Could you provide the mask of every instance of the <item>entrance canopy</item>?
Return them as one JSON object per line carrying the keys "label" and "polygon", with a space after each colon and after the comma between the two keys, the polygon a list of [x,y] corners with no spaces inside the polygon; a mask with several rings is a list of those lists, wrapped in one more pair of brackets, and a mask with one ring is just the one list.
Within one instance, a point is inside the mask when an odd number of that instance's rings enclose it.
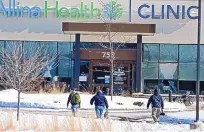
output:
{"label": "entrance canopy", "polygon": [[135,36],[139,35],[146,36],[152,36],[155,34],[156,30],[156,25],[154,24],[143,24],[125,23],[86,23],[68,22],[63,22],[62,25],[62,31],[66,34],[72,34],[91,35],[101,35],[109,33],[109,32],[114,34],[116,33],[120,35],[129,36]]}
{"label": "entrance canopy", "polygon": [[[63,22],[62,25],[62,31],[66,34],[71,34],[75,35],[74,60],[75,58],[74,65],[74,78],[73,87],[78,87],[80,74],[80,59],[82,54],[82,50],[80,48],[81,35],[84,36],[91,36],[91,39],[98,38],[95,36],[102,36],[107,35],[106,37],[102,38],[100,42],[104,42],[107,37],[108,37],[108,42],[112,41],[113,43],[112,38],[117,38],[113,41],[120,42],[119,39],[123,39],[122,41],[124,43],[128,43],[129,40],[124,39],[122,38],[125,37],[132,37],[137,38],[137,43],[133,44],[137,44],[137,48],[136,53],[131,55],[136,55],[136,64],[137,64],[135,68],[137,69],[135,82],[137,82],[133,85],[135,85],[136,91],[141,91],[142,69],[142,36],[152,36],[155,34],[156,30],[156,25],[154,24],[144,24],[124,23],[87,23],[67,22]],[[92,86],[93,81],[89,81],[90,86]],[[99,51],[100,56],[104,56],[101,54],[102,50]],[[121,56],[126,56],[123,54],[128,54],[123,52]],[[108,51],[104,53],[111,53]],[[90,58],[93,59],[95,58]],[[124,61],[126,60],[121,60]],[[91,80],[93,79],[88,79]]]}

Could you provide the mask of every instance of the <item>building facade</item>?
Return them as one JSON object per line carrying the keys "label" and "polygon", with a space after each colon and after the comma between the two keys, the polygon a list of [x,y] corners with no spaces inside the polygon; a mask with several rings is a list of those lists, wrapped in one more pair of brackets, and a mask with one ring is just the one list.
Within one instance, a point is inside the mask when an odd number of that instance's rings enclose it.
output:
{"label": "building facade", "polygon": [[[154,88],[159,87],[162,93],[167,93],[169,88],[165,87],[164,84],[169,83],[170,87],[174,92],[191,91],[195,94],[196,88],[196,60],[197,56],[196,52],[197,34],[197,20],[191,19],[187,17],[184,19],[177,19],[171,14],[167,20],[166,11],[161,10],[163,6],[171,5],[175,10],[178,5],[188,7],[197,5],[196,0],[171,0],[167,1],[139,0],[132,0],[130,5],[129,0],[117,0],[121,5],[123,12],[121,17],[115,20],[115,22],[130,23],[156,24],[156,34],[153,36],[143,37],[142,51],[142,80],[141,78],[142,89],[138,91],[136,87],[136,58],[138,45],[136,36],[119,49],[115,63],[114,82],[114,91],[117,92],[121,89],[131,89],[132,91],[147,93]],[[40,0],[31,1],[21,0],[19,5],[16,0],[0,0],[0,47],[6,46],[10,43],[18,41],[23,41],[25,45],[34,44],[39,45],[43,42],[48,47],[50,53],[60,53],[58,67],[51,70],[51,76],[58,76],[63,81],[65,81],[72,86],[73,81],[74,71],[75,36],[72,34],[64,34],[62,31],[62,22],[70,21],[73,22],[101,22],[101,19],[89,16],[90,17],[69,17],[65,18],[61,17],[56,18],[56,12],[52,11],[47,13],[47,19],[45,16],[45,2]],[[104,87],[109,87],[110,83],[110,66],[109,66],[106,58],[109,54],[101,45],[101,43],[109,45],[107,40],[102,41],[98,38],[90,35],[81,36],[80,51],[80,78],[82,87],[87,88],[99,86]],[[66,7],[70,9],[73,8],[82,8],[82,3],[91,9],[97,9],[104,10],[101,2],[107,4],[109,0],[93,0],[80,0],[72,1],[62,0],[58,2],[58,8]],[[154,16],[162,16],[164,13],[165,19],[159,18],[155,19],[151,17],[146,19],[140,17],[138,11],[139,7],[144,4],[150,5],[150,8],[144,8],[142,13],[150,13],[150,17],[154,9]],[[204,45],[201,45],[201,91],[204,91]],[[32,7],[37,5],[42,10],[41,14],[35,14],[27,9],[27,11],[25,6]],[[47,0],[47,8],[57,8],[56,1],[51,0]],[[5,13],[10,7],[14,7],[15,2],[15,15],[12,16],[12,11],[9,17],[9,11]],[[204,44],[204,36],[203,32],[204,22],[202,23],[201,44]],[[196,16],[197,14],[196,10],[193,10],[189,13]],[[24,10],[20,12],[20,8],[25,8]],[[37,10],[38,8],[32,8]],[[202,14],[203,19],[204,14]]]}

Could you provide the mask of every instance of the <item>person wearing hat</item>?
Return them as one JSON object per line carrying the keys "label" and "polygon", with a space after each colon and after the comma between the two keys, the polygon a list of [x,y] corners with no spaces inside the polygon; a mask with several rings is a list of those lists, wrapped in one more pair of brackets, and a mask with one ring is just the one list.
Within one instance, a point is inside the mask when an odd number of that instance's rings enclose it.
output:
{"label": "person wearing hat", "polygon": [[148,110],[150,103],[152,107],[152,117],[155,122],[159,122],[160,120],[160,115],[161,109],[163,114],[164,104],[164,102],[162,97],[159,93],[158,89],[155,89],[154,92],[155,93],[151,96],[150,97],[147,104],[147,108]]}
{"label": "person wearing hat", "polygon": [[69,103],[71,103],[71,107],[73,115],[76,116],[77,116],[77,112],[80,107],[81,103],[81,99],[79,93],[73,89],[72,90],[68,98],[67,105],[67,109],[69,107]]}
{"label": "person wearing hat", "polygon": [[94,95],[90,101],[90,103],[92,106],[94,102],[95,104],[95,109],[97,118],[100,119],[102,118],[106,107],[107,110],[109,106],[108,105],[107,99],[106,98],[103,94],[101,90],[99,90],[95,96]]}

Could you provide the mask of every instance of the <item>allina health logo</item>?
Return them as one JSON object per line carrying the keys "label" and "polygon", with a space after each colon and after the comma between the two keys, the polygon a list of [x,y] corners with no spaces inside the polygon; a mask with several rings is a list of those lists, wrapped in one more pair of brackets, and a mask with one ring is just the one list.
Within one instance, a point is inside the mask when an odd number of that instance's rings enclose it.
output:
{"label": "allina health logo", "polygon": [[122,4],[119,4],[115,1],[112,0],[111,3],[112,4],[106,4],[104,8],[104,16],[107,18],[114,19],[115,20],[121,18],[121,17],[123,13],[123,9],[121,5]]}
{"label": "allina health logo", "polygon": [[25,6],[21,6],[20,3],[15,0],[8,0],[8,4],[6,4],[1,0],[0,1],[0,13],[4,13],[2,14],[6,17],[20,17],[39,18],[43,17],[45,18],[49,17],[48,14],[50,12],[54,13],[54,17],[57,18],[61,18],[80,19],[89,19],[98,18],[100,19],[102,15],[107,19],[111,19],[115,20],[120,18],[122,16],[123,12],[123,10],[121,4],[118,4],[115,0],[111,0],[110,3],[105,5],[103,11],[101,11],[101,9],[97,8],[94,7],[94,3],[92,1],[89,5],[82,2],[80,3],[79,7],[69,7],[71,8],[63,7],[59,7],[59,3],[60,2],[56,1],[54,6],[53,4],[51,8],[49,4],[47,1],[44,1],[44,7],[42,8],[38,6],[31,6],[33,7]]}

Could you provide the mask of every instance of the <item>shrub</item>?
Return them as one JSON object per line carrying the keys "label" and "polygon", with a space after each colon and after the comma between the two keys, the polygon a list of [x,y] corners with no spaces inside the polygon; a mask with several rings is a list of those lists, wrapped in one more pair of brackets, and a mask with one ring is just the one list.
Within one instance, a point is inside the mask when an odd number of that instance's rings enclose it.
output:
{"label": "shrub", "polygon": [[[11,131],[9,130],[18,131],[26,131],[30,130],[39,131],[111,131],[111,125],[110,120],[104,119],[105,120],[100,120],[96,119],[95,115],[92,113],[86,118],[81,118],[79,112],[78,117],[68,116],[61,116],[60,117],[59,112],[55,112],[54,111],[52,115],[42,115],[26,114],[22,114],[18,123],[14,117],[15,117],[12,110],[1,114],[0,123],[0,131]],[[2,115],[6,117],[7,118],[3,118]]]}
{"label": "shrub", "polygon": [[136,105],[140,107],[145,103],[141,102],[134,102],[133,105]]}

